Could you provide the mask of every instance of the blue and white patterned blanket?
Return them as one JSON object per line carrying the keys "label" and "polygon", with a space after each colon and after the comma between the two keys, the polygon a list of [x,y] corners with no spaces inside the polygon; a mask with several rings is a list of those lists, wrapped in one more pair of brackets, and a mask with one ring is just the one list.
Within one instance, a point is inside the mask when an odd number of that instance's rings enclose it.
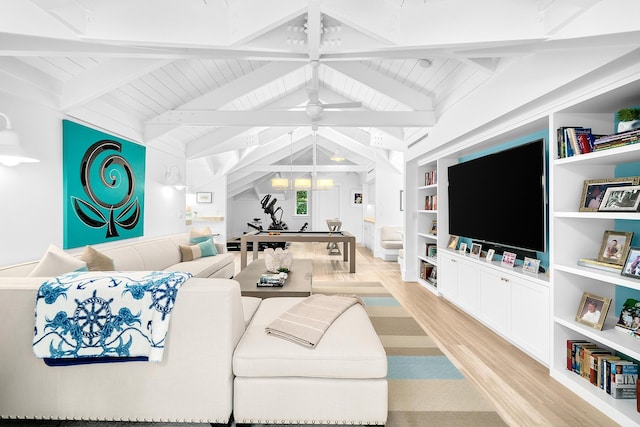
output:
{"label": "blue and white patterned blanket", "polygon": [[145,271],[135,272],[73,272],[53,278],[43,283],[38,291],[35,308],[35,329],[33,348],[36,357],[46,359],[83,359],[87,360],[110,358],[143,358],[155,362],[161,361],[171,313],[174,306],[180,285],[190,277],[190,273]]}

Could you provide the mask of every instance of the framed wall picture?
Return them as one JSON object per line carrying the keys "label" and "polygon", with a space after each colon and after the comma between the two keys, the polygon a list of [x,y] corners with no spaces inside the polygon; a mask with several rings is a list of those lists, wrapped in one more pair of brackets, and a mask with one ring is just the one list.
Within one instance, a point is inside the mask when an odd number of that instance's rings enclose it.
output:
{"label": "framed wall picture", "polygon": [[602,297],[590,293],[584,292],[579,305],[575,320],[579,322],[590,326],[598,330],[602,330],[611,302],[611,298]]}
{"label": "framed wall picture", "polygon": [[601,204],[598,210],[601,211],[619,211],[636,212],[640,203],[640,188],[639,184],[634,186],[616,187],[608,188],[605,193]]}
{"label": "framed wall picture", "polygon": [[597,259],[599,261],[619,265],[623,265],[628,254],[631,241],[633,236],[633,232],[625,232],[606,230],[603,235],[601,246]]}
{"label": "framed wall picture", "polygon": [[515,264],[516,258],[517,260],[517,255],[514,253],[509,252],[505,251],[502,256],[501,265],[504,267],[508,267],[512,268]]}
{"label": "framed wall picture", "polygon": [[212,203],[213,199],[212,192],[196,192],[196,202],[199,203]]}
{"label": "framed wall picture", "polygon": [[591,180],[585,180],[584,182],[580,206],[579,211],[583,212],[588,211],[598,211],[606,190],[611,187],[620,187],[640,185],[640,177],[624,177],[622,178],[599,179]]}
{"label": "framed wall picture", "polygon": [[482,245],[477,243],[472,243],[471,252],[471,256],[477,258],[479,258],[481,254],[481,251]]}
{"label": "framed wall picture", "polygon": [[625,259],[621,273],[623,276],[630,277],[636,279],[640,279],[640,247],[630,247],[627,255]]}
{"label": "framed wall picture", "polygon": [[454,251],[457,247],[458,242],[459,240],[459,236],[454,235],[450,235],[449,240],[447,246],[448,249],[453,249]]}
{"label": "framed wall picture", "polygon": [[352,190],[351,193],[351,200],[350,202],[352,207],[355,207],[362,206],[363,202],[363,192],[359,190]]}

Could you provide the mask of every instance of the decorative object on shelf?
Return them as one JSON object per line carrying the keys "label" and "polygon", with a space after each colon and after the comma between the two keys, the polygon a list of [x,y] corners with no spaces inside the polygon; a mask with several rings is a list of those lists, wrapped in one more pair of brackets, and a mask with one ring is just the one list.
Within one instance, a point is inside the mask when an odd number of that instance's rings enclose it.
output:
{"label": "decorative object on shelf", "polygon": [[630,277],[636,279],[640,279],[640,247],[630,247],[627,255],[625,259],[621,273],[623,276]]}
{"label": "decorative object on shelf", "polygon": [[623,265],[617,265],[599,261],[595,259],[581,258],[577,261],[577,265],[610,272],[620,274]]}
{"label": "decorative object on shelf", "polygon": [[611,302],[611,298],[603,297],[586,292],[584,292],[581,299],[575,319],[576,321],[590,326],[598,330],[602,330]]}
{"label": "decorative object on shelf", "polygon": [[437,286],[437,266],[433,266],[433,267],[427,279],[433,286]]}
{"label": "decorative object on shelf", "polygon": [[431,224],[430,230],[430,234],[435,235],[437,235],[437,220],[433,220]]}
{"label": "decorative object on shelf", "polygon": [[623,265],[628,253],[634,232],[624,232],[620,231],[606,230],[604,233],[599,253],[598,253],[597,261],[610,264]]}
{"label": "decorative object on shelf", "polygon": [[524,260],[522,268],[523,272],[532,273],[537,274],[539,270],[540,265],[540,261],[541,260],[528,257],[525,257]]}
{"label": "decorative object on shelf", "polygon": [[584,180],[584,184],[579,212],[589,212],[598,211],[604,195],[607,189],[611,187],[619,187],[640,185],[640,177],[626,177],[603,179]]}
{"label": "decorative object on shelf", "polygon": [[273,248],[266,248],[263,253],[264,255],[265,265],[268,272],[277,273],[285,269],[288,271],[291,269],[293,259],[291,253],[287,250],[283,250],[280,246],[274,250]]}
{"label": "decorative object on shelf", "polygon": [[459,240],[459,236],[454,235],[450,235],[449,240],[447,246],[448,249],[452,249],[455,250],[457,246]]}
{"label": "decorative object on shelf", "polygon": [[463,255],[467,254],[466,253],[467,245],[467,243],[461,242],[459,248],[459,253]]}
{"label": "decorative object on shelf", "polygon": [[213,199],[212,192],[197,192],[196,195],[196,202],[199,203],[212,203]]}
{"label": "decorative object on shelf", "polygon": [[432,243],[427,243],[426,246],[426,256],[432,258],[437,258],[437,245]]}
{"label": "decorative object on shelf", "polygon": [[618,121],[617,132],[624,132],[640,128],[640,108],[625,108],[620,110],[616,113],[616,117]]}
{"label": "decorative object on shelf", "polygon": [[481,251],[482,245],[477,243],[472,243],[471,252],[470,254],[472,257],[479,258],[481,254]]}
{"label": "decorative object on shelf", "polygon": [[495,251],[493,248],[488,250],[486,256],[485,261],[490,262],[492,261],[495,253]]}
{"label": "decorative object on shelf", "polygon": [[514,268],[513,267],[517,258],[517,254],[505,251],[504,250],[501,262],[501,264],[504,267]]}
{"label": "decorative object on shelf", "polygon": [[616,325],[615,330],[640,338],[640,301],[629,297],[624,303],[622,308]]}
{"label": "decorative object on shelf", "polygon": [[631,186],[608,188],[605,193],[601,204],[598,211],[616,211],[637,212],[640,202],[640,185],[634,185],[636,186]]}

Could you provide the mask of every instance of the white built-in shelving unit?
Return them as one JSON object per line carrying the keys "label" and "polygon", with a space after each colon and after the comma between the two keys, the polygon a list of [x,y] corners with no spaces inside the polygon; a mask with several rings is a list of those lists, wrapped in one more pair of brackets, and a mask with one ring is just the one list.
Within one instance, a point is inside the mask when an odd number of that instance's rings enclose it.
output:
{"label": "white built-in shelving unit", "polygon": [[[561,159],[557,159],[556,129],[563,126],[591,127],[594,134],[610,134],[615,132],[614,123],[615,112],[622,108],[640,105],[640,66],[634,65],[615,74],[585,82],[582,88],[575,87],[527,111],[516,114],[500,123],[480,129],[472,135],[424,154],[424,158],[409,162],[415,169],[409,170],[407,184],[416,181],[413,223],[407,219],[407,230],[415,230],[416,240],[414,260],[433,262],[438,266],[438,287],[434,288],[418,279],[421,284],[450,301],[548,367],[551,376],[622,425],[640,425],[640,416],[634,399],[615,399],[566,368],[566,342],[570,339],[586,339],[612,351],[640,360],[640,340],[615,330],[616,318],[616,289],[640,291],[640,281],[616,274],[578,266],[578,258],[596,258],[605,230],[629,231],[618,227],[637,227],[634,243],[640,247],[640,213],[578,212],[585,180],[615,177],[619,166],[629,169],[633,163],[640,162],[640,144],[633,145]],[[488,262],[448,249],[448,203],[447,168],[461,157],[498,146],[532,134],[547,133],[549,194],[548,239],[549,272],[537,274],[525,273],[520,267],[503,268],[498,261]],[[611,309],[602,332],[574,320],[584,291],[612,299]],[[438,241],[438,260],[427,259],[424,253],[426,242]],[[429,194],[438,194],[438,210],[423,210],[424,199]],[[438,183],[434,186],[424,185],[424,172],[434,169],[438,170]],[[438,236],[430,235],[429,228],[433,219],[438,219]],[[419,275],[419,266],[416,274],[408,275],[409,281]],[[623,176],[640,175],[639,166],[637,172]]]}
{"label": "white built-in shelving unit", "polygon": [[[426,249],[428,244],[432,244],[437,245],[437,233],[432,233],[432,226],[433,222],[438,220],[437,213],[438,211],[431,206],[427,206],[426,200],[435,196],[437,201],[438,188],[437,181],[437,162],[424,164],[419,166],[417,176],[417,195],[416,199],[418,204],[417,215],[417,261],[418,265],[417,269],[418,273],[417,281],[426,288],[436,294],[438,294],[436,282],[425,280],[420,277],[420,264],[424,262],[430,264],[437,269],[437,257],[428,256]],[[434,174],[433,182],[428,182],[426,178],[427,174]]]}

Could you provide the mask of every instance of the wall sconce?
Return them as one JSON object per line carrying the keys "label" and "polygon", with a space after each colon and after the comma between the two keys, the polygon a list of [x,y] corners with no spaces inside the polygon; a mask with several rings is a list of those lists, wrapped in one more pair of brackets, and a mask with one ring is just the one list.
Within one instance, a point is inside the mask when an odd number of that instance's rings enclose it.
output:
{"label": "wall sconce", "polygon": [[37,159],[31,158],[26,156],[24,151],[21,147],[19,137],[16,132],[12,129],[10,120],[5,114],[1,113],[0,114],[5,120],[6,127],[0,131],[0,164],[7,166],[15,166],[21,163],[33,163],[40,161]]}
{"label": "wall sconce", "polygon": [[175,165],[173,165],[165,169],[165,175],[164,180],[165,186],[174,188],[178,190],[182,190],[186,188],[186,184],[184,182],[182,174],[179,167]]}

